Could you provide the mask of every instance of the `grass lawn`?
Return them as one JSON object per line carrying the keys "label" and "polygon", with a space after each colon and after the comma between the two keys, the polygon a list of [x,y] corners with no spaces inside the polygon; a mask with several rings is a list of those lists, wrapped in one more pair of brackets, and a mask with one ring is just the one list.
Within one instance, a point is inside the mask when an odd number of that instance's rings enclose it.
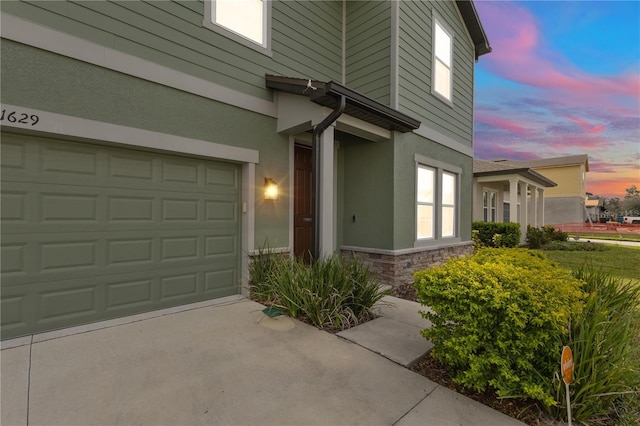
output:
{"label": "grass lawn", "polygon": [[544,251],[548,258],[558,263],[562,266],[570,269],[580,267],[586,262],[597,268],[601,268],[623,278],[640,281],[640,247],[619,246],[606,244],[604,251]]}
{"label": "grass lawn", "polygon": [[569,241],[572,241],[577,234],[581,240],[590,239],[601,239],[619,241],[640,241],[640,233],[598,233],[576,232],[569,232]]}

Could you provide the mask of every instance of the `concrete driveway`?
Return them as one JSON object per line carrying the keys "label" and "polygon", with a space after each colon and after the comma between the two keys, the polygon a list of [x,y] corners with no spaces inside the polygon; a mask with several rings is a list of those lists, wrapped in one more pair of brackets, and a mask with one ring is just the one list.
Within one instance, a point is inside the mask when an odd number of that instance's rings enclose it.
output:
{"label": "concrete driveway", "polygon": [[361,346],[289,318],[269,319],[262,314],[261,305],[238,296],[190,307],[187,311],[171,310],[3,342],[1,357],[1,425],[190,425],[211,424],[234,425],[370,425],[419,424],[423,425],[522,424],[440,386]]}

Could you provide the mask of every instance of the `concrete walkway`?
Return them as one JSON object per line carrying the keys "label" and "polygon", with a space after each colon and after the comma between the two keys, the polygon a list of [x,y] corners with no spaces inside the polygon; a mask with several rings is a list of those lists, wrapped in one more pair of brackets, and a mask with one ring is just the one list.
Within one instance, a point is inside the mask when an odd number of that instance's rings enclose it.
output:
{"label": "concrete walkway", "polygon": [[403,367],[429,348],[427,342],[416,334],[425,324],[418,314],[418,304],[388,297],[397,307],[379,307],[383,317],[337,335],[324,332],[288,317],[268,318],[262,312],[262,305],[240,297],[230,298],[1,342],[1,425],[193,425],[435,425],[523,425],[515,420],[439,385]]}
{"label": "concrete walkway", "polygon": [[570,238],[569,241],[588,242],[594,243],[609,244],[620,245],[627,246],[640,247],[640,242],[636,241],[630,241],[612,240],[608,240],[589,238],[580,238],[576,241],[574,238]]}

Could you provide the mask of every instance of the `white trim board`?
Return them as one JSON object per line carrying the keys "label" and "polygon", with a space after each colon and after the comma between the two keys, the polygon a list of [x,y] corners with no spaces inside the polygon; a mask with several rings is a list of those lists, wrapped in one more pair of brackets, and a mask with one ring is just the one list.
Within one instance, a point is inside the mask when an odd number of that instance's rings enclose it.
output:
{"label": "white trim board", "polygon": [[259,163],[259,151],[255,150],[162,133],[76,117],[7,104],[2,104],[1,108],[21,114],[34,115],[38,116],[37,124],[15,122],[11,123],[6,119],[2,121],[1,130],[12,129],[27,132],[105,142],[126,146],[199,156],[246,163]]}
{"label": "white trim board", "polygon": [[2,37],[17,42],[129,75],[227,104],[272,117],[277,117],[276,107],[273,102],[258,98],[229,88],[123,52],[64,33],[6,13],[0,13]]}

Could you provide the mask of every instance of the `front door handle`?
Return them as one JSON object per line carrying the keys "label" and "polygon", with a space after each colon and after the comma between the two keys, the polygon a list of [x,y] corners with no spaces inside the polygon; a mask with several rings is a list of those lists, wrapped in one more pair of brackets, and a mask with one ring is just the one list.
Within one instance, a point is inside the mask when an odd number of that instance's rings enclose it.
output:
{"label": "front door handle", "polygon": [[303,218],[303,222],[312,222],[312,218],[310,217],[306,218]]}

